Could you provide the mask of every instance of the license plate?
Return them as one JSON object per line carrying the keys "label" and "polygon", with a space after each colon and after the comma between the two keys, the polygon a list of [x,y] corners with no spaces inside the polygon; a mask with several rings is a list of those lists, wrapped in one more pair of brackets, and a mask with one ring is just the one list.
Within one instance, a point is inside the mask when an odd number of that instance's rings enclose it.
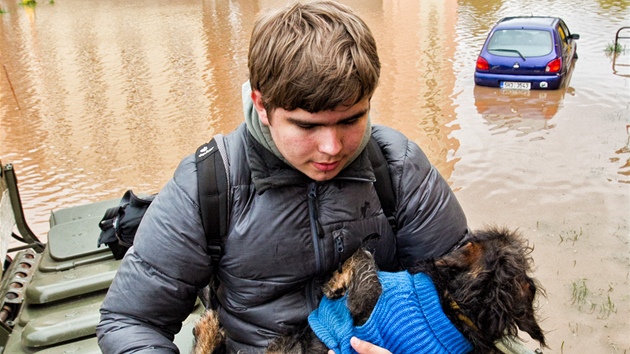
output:
{"label": "license plate", "polygon": [[509,82],[503,81],[505,82],[501,82],[501,88],[504,89],[525,90],[530,90],[531,88],[531,83],[529,82]]}

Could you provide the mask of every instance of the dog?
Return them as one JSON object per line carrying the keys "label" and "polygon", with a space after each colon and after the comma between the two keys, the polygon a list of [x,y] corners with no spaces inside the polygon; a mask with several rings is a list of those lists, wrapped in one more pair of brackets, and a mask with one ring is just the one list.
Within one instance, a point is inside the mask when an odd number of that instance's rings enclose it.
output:
{"label": "dog", "polygon": [[[546,348],[545,336],[536,319],[535,299],[538,294],[544,295],[544,291],[538,282],[530,276],[533,264],[532,249],[518,232],[496,227],[488,227],[468,235],[445,255],[439,258],[422,262],[395,277],[428,277],[434,286],[443,315],[470,345],[464,352],[483,353],[502,353],[495,344],[506,336],[517,338],[520,329]],[[323,287],[325,298],[321,301],[326,304],[330,300],[343,302],[350,314],[353,326],[364,326],[370,318],[384,292],[381,280],[387,273],[378,271],[372,254],[365,248],[360,248],[350,257]],[[285,335],[272,340],[266,352],[270,354],[288,353],[292,354],[327,353],[329,349],[311,329],[321,327],[312,313],[310,317],[311,327],[307,323],[294,333]],[[208,310],[194,328],[195,342],[193,354],[225,352],[225,336],[214,311]],[[422,333],[405,333],[417,337]]]}

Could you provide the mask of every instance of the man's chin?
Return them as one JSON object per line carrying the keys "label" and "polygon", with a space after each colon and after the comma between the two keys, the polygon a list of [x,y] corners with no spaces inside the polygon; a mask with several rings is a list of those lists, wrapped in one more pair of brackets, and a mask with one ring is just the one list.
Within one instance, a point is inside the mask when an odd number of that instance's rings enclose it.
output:
{"label": "man's chin", "polygon": [[308,177],[318,182],[321,182],[329,180],[337,176],[340,171],[338,170],[334,170],[330,171],[310,171],[307,174]]}

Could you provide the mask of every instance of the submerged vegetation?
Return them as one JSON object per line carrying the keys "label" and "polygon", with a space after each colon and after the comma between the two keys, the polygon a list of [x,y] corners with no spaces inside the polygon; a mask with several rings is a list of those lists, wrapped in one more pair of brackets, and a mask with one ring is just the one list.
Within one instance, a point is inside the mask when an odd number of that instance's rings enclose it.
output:
{"label": "submerged vegetation", "polygon": [[608,43],[605,49],[605,52],[609,54],[626,52],[625,51],[625,46],[623,46],[619,43],[611,42],[612,43]]}
{"label": "submerged vegetation", "polygon": [[581,226],[579,230],[575,230],[561,231],[559,235],[560,241],[560,243],[567,242],[572,242],[572,245],[576,245],[575,244],[583,235],[583,231]]}
{"label": "submerged vegetation", "polygon": [[[608,318],[612,314],[617,313],[617,309],[610,295],[614,290],[613,286],[610,283],[608,290],[599,294],[591,292],[587,286],[585,278],[581,278],[571,283],[572,290],[571,305],[576,305],[580,311],[584,311],[588,313],[593,313],[598,309],[599,309],[597,318],[602,319]],[[597,299],[601,300],[601,304],[596,303]]]}
{"label": "submerged vegetation", "polygon": [[589,291],[588,290],[585,279],[582,278],[572,283],[572,304],[582,305],[586,303],[586,298]]}

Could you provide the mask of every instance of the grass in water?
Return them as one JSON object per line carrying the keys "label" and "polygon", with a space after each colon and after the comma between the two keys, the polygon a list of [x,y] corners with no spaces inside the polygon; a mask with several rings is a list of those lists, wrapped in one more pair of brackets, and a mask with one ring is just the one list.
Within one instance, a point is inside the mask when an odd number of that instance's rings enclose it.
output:
{"label": "grass in water", "polygon": [[582,278],[572,283],[572,304],[582,305],[586,303],[586,298],[589,292],[589,291],[586,285],[586,279]]}
{"label": "grass in water", "polygon": [[572,305],[577,305],[579,311],[584,311],[591,314],[594,313],[599,309],[598,319],[605,319],[609,317],[613,314],[617,313],[617,309],[610,295],[610,293],[615,289],[609,284],[608,295],[607,293],[605,299],[602,299],[601,305],[588,299],[592,295],[593,295],[587,286],[586,278],[580,278],[580,279],[572,283],[572,296],[571,301]]}
{"label": "grass in water", "polygon": [[559,234],[560,239],[560,243],[567,242],[571,241],[573,246],[578,240],[580,238],[583,236],[583,231],[581,227],[579,230],[575,230],[563,231]]}
{"label": "grass in water", "polygon": [[611,299],[609,294],[607,297],[607,301],[606,301],[601,305],[599,317],[601,319],[608,318],[612,313],[616,313],[618,311],[617,310],[613,301]]}
{"label": "grass in water", "polygon": [[612,43],[608,43],[605,49],[605,52],[609,54],[625,52],[625,46],[623,46],[619,43],[617,43],[611,42]]}

